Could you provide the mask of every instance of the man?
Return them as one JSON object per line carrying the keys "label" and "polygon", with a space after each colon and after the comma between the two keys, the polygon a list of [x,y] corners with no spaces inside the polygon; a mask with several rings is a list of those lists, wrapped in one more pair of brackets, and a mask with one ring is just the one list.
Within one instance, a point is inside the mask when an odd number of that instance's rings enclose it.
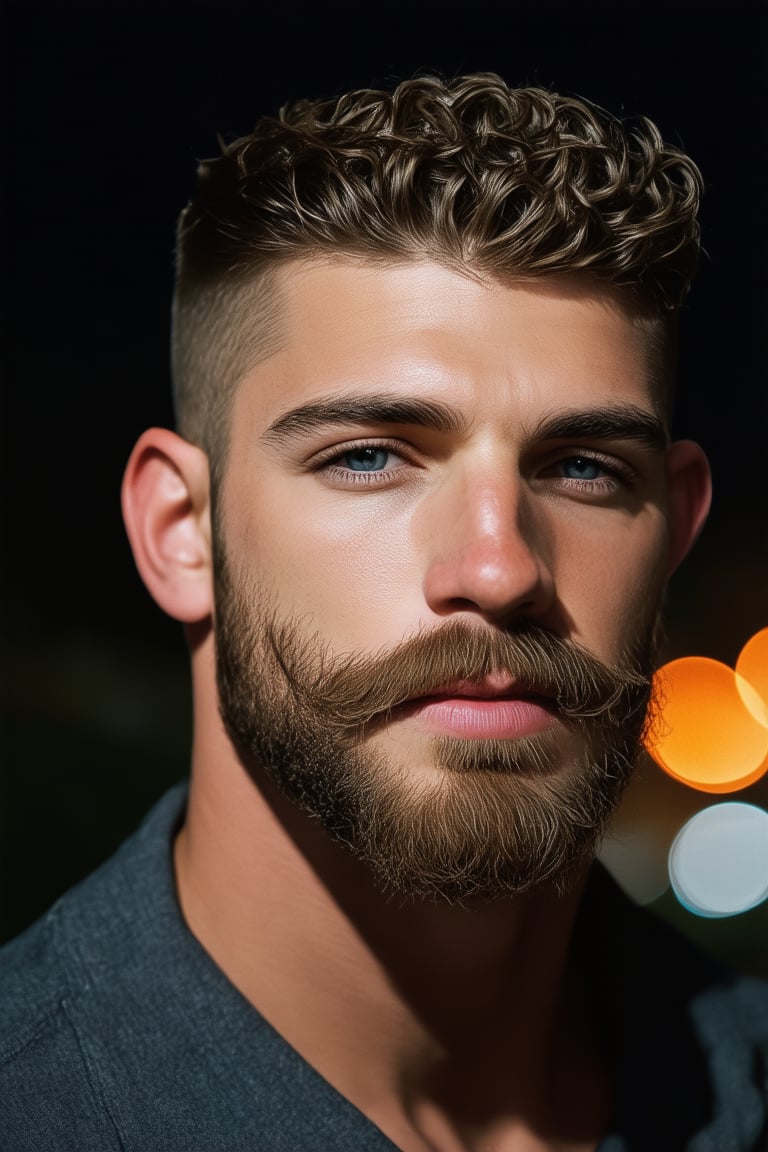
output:
{"label": "man", "polygon": [[698,171],[646,121],[631,131],[587,104],[480,74],[447,83],[431,78],[287,109],[201,167],[198,192],[180,220],[173,339],[178,432],[153,428],[140,439],[126,470],[122,506],[138,569],[158,604],[186,626],[191,651],[195,713],[190,792],[173,791],[114,859],[4,952],[0,1146],[4,1149],[305,1149],[504,1150],[757,1149],[765,1138],[768,989],[721,970],[661,925],[632,908],[591,862],[636,759],[647,715],[654,642],[665,582],[697,537],[709,505],[709,470],[699,446],[667,440],[676,319],[697,260]]}

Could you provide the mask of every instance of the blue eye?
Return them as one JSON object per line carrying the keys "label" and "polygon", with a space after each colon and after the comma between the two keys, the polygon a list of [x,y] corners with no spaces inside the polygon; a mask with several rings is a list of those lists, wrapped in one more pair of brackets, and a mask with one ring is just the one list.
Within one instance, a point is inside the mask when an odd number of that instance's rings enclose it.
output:
{"label": "blue eye", "polygon": [[389,451],[383,448],[370,446],[357,448],[344,454],[341,458],[342,463],[352,471],[365,472],[381,471],[385,468],[390,455]]}
{"label": "blue eye", "polygon": [[599,462],[585,456],[574,456],[561,461],[560,465],[563,474],[566,478],[587,481],[594,481],[600,479],[605,473],[605,468]]}

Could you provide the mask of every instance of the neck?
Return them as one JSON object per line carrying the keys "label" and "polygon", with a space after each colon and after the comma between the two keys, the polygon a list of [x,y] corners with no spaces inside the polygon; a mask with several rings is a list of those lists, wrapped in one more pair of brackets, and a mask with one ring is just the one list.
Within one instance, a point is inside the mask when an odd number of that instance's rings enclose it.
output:
{"label": "neck", "polygon": [[225,763],[197,754],[187,818],[175,850],[181,907],[192,931],[237,988],[308,1062],[404,1150],[593,1148],[606,1112],[605,1084],[583,981],[569,957],[572,931],[584,877],[562,898],[548,888],[471,907],[387,899],[376,889],[365,867],[327,839],[323,831],[275,794],[267,782],[258,788],[237,762]]}

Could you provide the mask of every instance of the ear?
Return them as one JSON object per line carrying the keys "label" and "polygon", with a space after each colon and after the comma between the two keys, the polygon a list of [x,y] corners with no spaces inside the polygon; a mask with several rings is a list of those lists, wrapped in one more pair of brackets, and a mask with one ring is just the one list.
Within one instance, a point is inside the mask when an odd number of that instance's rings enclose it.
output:
{"label": "ear", "polygon": [[668,451],[667,468],[669,503],[669,576],[675,570],[690,550],[704,525],[710,508],[712,492],[711,473],[708,460],[702,448],[692,441],[673,442]]}
{"label": "ear", "polygon": [[210,518],[210,484],[207,458],[204,452],[167,429],[153,428],[144,433],[136,444],[127,465],[122,484],[122,506],[125,525],[138,570],[151,595],[161,608],[173,618],[188,624],[201,621],[211,615],[213,607]]}

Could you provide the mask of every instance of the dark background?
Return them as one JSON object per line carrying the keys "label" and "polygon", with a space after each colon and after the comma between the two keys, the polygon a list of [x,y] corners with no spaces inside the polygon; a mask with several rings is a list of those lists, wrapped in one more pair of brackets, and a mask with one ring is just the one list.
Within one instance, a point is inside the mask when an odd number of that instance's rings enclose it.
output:
{"label": "dark background", "polygon": [[[701,164],[707,188],[702,219],[708,259],[684,315],[681,390],[675,431],[701,440],[713,461],[717,497],[709,528],[670,594],[667,656],[703,654],[732,663],[745,641],[767,622],[765,313],[766,6],[756,3],[510,3],[273,5],[8,3],[2,7],[3,381],[3,759],[0,795],[0,876],[4,882],[0,938],[12,935],[113,849],[160,793],[185,773],[189,747],[188,664],[181,630],[153,605],[135,573],[119,517],[121,471],[137,435],[150,423],[170,424],[167,337],[175,217],[191,193],[197,159],[217,152],[216,136],[247,133],[255,119],[293,97],[331,96],[351,86],[376,86],[427,68],[448,73],[496,70],[512,83],[532,83],[586,96],[620,115],[648,114]],[[756,944],[732,946],[739,933],[752,939],[757,922],[750,913],[712,931],[749,966]]]}

